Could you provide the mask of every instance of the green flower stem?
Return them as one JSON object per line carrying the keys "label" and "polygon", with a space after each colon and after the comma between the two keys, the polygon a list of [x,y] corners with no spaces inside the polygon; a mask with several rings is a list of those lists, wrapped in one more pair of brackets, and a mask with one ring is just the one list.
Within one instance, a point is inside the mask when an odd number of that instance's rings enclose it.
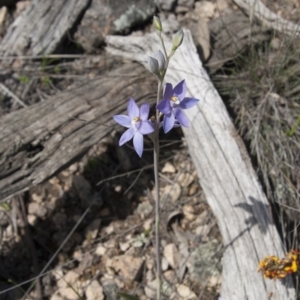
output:
{"label": "green flower stem", "polygon": [[[159,183],[158,169],[159,163],[159,138],[160,114],[158,110],[156,110],[156,126],[154,134],[154,175],[155,181],[156,199],[155,220],[156,218],[155,227],[155,243],[156,255],[157,273],[156,277],[157,281],[157,300],[161,300],[162,275],[161,264],[160,241],[160,206]],[[175,51],[172,50],[168,57],[163,39],[160,34],[159,36],[163,49],[166,59],[166,66],[164,71],[159,78],[157,94],[157,105],[160,100],[160,96],[162,89],[164,78],[169,64],[170,58],[174,55]]]}
{"label": "green flower stem", "polygon": [[[156,199],[155,220],[156,218],[155,227],[155,245],[156,253],[157,275],[156,274],[157,281],[157,300],[161,300],[161,289],[162,275],[161,264],[160,241],[160,205],[159,182],[158,170],[159,162],[159,123],[160,125],[159,118],[160,118],[158,109],[156,112],[156,126],[154,134],[154,173],[155,183]],[[157,98],[157,104],[159,103],[162,86],[163,81],[159,81],[158,85]]]}

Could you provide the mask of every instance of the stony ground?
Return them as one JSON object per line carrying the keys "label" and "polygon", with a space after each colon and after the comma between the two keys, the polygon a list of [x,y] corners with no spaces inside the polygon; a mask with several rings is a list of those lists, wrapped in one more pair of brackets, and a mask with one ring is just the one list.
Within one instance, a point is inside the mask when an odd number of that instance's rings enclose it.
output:
{"label": "stony ground", "polygon": [[[45,299],[56,300],[60,299],[115,300],[123,293],[139,296],[140,300],[155,299],[155,288],[154,213],[155,201],[153,183],[151,143],[146,143],[147,148],[142,160],[138,160],[130,144],[120,148],[117,143],[120,133],[112,129],[111,135],[92,148],[88,154],[48,181],[1,205],[0,218],[1,229],[0,260],[0,299],[21,299],[30,287],[30,279],[42,272],[26,299],[38,299],[41,291]],[[221,282],[222,241],[216,221],[206,201],[185,144],[182,132],[178,129],[161,141],[160,190],[162,201],[162,267],[165,280],[163,284],[165,299],[217,299]],[[80,81],[80,76],[97,76],[102,67],[94,56],[94,63],[84,64],[81,58],[55,63],[51,61],[41,61],[15,65],[3,82],[14,93],[29,104],[33,104],[72,86]],[[173,8],[174,1],[160,2],[163,11],[160,15],[170,32],[177,30],[182,25],[188,25],[202,48],[201,54],[205,62],[211,57],[211,45],[209,41],[209,23],[230,11],[239,9],[228,0],[213,1],[182,1]],[[296,22],[299,15],[299,2],[291,0],[284,3],[278,1],[265,2],[275,12]],[[5,29],[30,1],[21,1],[15,9],[5,13],[3,7],[0,11],[0,35],[4,35]],[[19,108],[8,95],[1,97],[0,116]],[[203,27],[193,26],[196,19]],[[149,30],[150,22],[142,29]],[[131,34],[142,34],[139,29]]]}

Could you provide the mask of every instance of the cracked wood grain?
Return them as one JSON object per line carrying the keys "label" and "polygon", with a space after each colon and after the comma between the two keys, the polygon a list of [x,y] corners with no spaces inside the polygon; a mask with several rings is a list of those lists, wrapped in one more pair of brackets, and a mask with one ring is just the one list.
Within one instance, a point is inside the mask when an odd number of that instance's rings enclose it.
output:
{"label": "cracked wood grain", "polygon": [[0,44],[0,56],[9,56],[16,55],[20,56],[25,55],[32,55],[32,56],[49,54],[53,52],[72,27],[80,15],[90,2],[89,0],[67,0],[63,1],[59,0],[54,0],[50,1],[46,0],[33,0],[28,6],[15,20],[9,27],[5,35]]}
{"label": "cracked wood grain", "polygon": [[153,78],[139,64],[129,63],[104,74],[100,78],[88,81],[80,86],[69,91],[63,92],[47,100],[4,116],[0,120],[0,199],[5,199],[28,189],[52,176],[75,161],[116,127],[111,116],[125,111],[129,97],[134,97],[137,102],[144,101],[154,102],[156,85]]}

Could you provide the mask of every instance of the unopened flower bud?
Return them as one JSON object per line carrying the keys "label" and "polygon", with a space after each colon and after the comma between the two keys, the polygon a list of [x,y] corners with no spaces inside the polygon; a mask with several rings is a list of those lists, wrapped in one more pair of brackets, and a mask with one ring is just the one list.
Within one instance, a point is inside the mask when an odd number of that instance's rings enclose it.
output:
{"label": "unopened flower bud", "polygon": [[157,16],[154,16],[153,19],[153,25],[156,30],[160,32],[162,32],[162,24],[160,20]]}
{"label": "unopened flower bud", "polygon": [[184,37],[184,33],[182,29],[178,31],[175,35],[173,41],[172,50],[174,51],[180,46],[182,42]]}
{"label": "unopened flower bud", "polygon": [[159,71],[159,66],[158,61],[154,58],[150,56],[148,58],[148,68],[150,72],[157,75]]}
{"label": "unopened flower bud", "polygon": [[157,122],[156,121],[156,117],[155,116],[151,116],[150,118],[150,122],[153,123]]}
{"label": "unopened flower bud", "polygon": [[165,70],[166,64],[166,60],[162,52],[159,50],[156,54],[156,56],[155,57],[158,62],[158,67],[159,71],[161,71]]}

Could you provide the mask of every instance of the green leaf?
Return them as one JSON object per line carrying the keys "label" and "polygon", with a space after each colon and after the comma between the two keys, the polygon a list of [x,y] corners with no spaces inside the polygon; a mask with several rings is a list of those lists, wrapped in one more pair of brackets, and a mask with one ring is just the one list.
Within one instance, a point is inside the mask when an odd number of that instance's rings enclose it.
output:
{"label": "green leaf", "polygon": [[291,128],[287,133],[287,135],[291,137],[294,136],[297,128],[300,124],[300,116],[299,116],[296,121]]}
{"label": "green leaf", "polygon": [[0,203],[0,211],[1,209],[1,208],[6,211],[10,211],[11,209],[10,205],[8,203],[2,202],[4,203]]}
{"label": "green leaf", "polygon": [[22,76],[18,76],[20,77],[18,78],[21,83],[25,84],[29,83],[29,77],[24,75],[20,75]]}

